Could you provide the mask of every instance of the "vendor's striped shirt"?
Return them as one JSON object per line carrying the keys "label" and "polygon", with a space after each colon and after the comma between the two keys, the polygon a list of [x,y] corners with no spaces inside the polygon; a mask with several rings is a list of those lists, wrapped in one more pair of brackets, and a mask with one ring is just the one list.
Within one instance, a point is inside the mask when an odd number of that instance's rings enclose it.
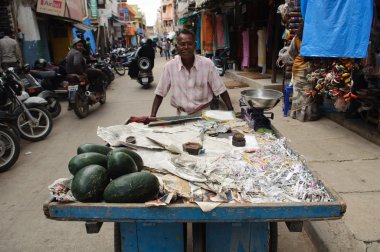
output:
{"label": "vendor's striped shirt", "polygon": [[207,106],[212,99],[213,93],[217,96],[226,91],[226,88],[217,71],[215,66],[211,60],[203,56],[195,55],[195,59],[193,67],[191,68],[189,72],[183,64],[179,55],[177,55],[174,59],[165,64],[160,80],[156,89],[155,94],[165,97],[171,88],[171,105],[180,110],[191,114],[197,112]]}

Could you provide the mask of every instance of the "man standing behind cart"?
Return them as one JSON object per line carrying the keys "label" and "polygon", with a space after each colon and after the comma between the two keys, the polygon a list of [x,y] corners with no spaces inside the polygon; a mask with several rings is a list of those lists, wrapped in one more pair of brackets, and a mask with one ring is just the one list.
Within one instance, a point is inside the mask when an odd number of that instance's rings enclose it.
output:
{"label": "man standing behind cart", "polygon": [[172,89],[171,101],[171,105],[177,109],[177,115],[188,115],[195,114],[205,109],[209,109],[210,102],[212,101],[214,96],[220,96],[224,102],[228,110],[233,110],[230,98],[226,88],[215,67],[212,61],[205,57],[194,54],[196,45],[195,40],[195,35],[191,30],[183,29],[179,31],[177,42],[177,48],[178,56],[165,64],[161,77],[155,92],[155,96],[151,111],[151,117],[155,117],[164,97],[166,96],[170,89]]}

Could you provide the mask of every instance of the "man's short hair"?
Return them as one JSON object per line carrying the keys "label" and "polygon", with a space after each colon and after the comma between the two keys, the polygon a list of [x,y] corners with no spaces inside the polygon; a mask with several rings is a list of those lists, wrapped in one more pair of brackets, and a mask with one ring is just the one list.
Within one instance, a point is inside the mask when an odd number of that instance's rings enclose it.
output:
{"label": "man's short hair", "polygon": [[192,35],[194,42],[196,39],[195,33],[191,30],[186,28],[183,28],[179,30],[178,33],[178,38],[180,34],[183,34]]}

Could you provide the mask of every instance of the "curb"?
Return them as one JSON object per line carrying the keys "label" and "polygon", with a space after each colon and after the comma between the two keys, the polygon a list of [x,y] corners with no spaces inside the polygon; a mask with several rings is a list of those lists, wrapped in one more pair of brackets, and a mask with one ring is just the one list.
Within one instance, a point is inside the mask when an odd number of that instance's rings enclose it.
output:
{"label": "curb", "polygon": [[270,81],[267,83],[263,83],[263,80],[265,79],[257,79],[261,81],[257,81],[255,79],[251,79],[243,76],[241,76],[238,74],[236,72],[227,70],[225,73],[225,77],[244,83],[249,84],[252,88],[257,89],[263,89],[268,88],[280,91],[282,92],[282,84],[274,83],[270,83]]}

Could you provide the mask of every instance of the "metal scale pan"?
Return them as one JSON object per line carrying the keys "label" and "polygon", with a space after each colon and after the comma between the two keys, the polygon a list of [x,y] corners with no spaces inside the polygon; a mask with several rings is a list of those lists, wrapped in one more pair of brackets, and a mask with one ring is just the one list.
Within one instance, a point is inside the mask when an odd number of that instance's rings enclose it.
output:
{"label": "metal scale pan", "polygon": [[249,105],[252,108],[256,109],[269,110],[276,106],[279,102],[281,98],[283,95],[283,93],[279,91],[270,89],[248,89],[250,90],[245,90],[241,92],[242,101],[245,105]]}

